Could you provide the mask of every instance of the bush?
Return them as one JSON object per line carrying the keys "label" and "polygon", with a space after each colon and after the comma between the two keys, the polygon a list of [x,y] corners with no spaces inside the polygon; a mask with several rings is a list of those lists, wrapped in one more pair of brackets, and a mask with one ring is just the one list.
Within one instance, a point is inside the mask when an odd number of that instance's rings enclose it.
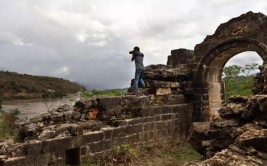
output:
{"label": "bush", "polygon": [[14,136],[16,132],[16,126],[15,122],[19,113],[20,113],[19,110],[15,109],[15,110],[10,111],[10,113],[5,113],[7,112],[0,111],[0,140],[3,140]]}

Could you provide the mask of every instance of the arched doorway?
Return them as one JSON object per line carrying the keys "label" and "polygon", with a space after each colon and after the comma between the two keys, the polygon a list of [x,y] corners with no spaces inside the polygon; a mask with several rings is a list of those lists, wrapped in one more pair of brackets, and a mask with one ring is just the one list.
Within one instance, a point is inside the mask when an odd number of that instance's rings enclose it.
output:
{"label": "arched doorway", "polygon": [[254,51],[262,58],[263,62],[267,63],[267,55],[266,46],[263,44],[253,40],[238,38],[240,39],[232,39],[221,43],[214,47],[205,55],[200,59],[194,79],[195,85],[195,89],[201,89],[200,94],[195,94],[201,97],[201,111],[203,111],[211,117],[213,116],[217,116],[219,107],[221,107],[223,98],[223,87],[221,79],[223,67],[224,67],[228,60],[237,54],[247,51]]}
{"label": "arched doorway", "polygon": [[[249,96],[253,95],[253,93],[259,93],[258,89],[254,88],[255,81],[259,81],[259,66],[263,64],[263,62],[261,58],[256,52],[251,51],[247,51],[235,55],[229,60],[227,62],[223,69],[222,78],[221,77],[223,85],[224,94],[224,100],[228,99],[229,97],[234,95]],[[259,86],[259,82],[257,82],[256,86],[258,87]]]}

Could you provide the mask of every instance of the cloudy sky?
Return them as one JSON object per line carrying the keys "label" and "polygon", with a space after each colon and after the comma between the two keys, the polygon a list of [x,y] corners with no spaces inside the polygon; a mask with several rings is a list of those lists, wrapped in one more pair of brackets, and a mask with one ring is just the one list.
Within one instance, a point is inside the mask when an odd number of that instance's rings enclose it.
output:
{"label": "cloudy sky", "polygon": [[[184,48],[193,49],[195,45],[202,42],[206,35],[211,35],[220,24],[249,11],[267,13],[267,0],[0,0],[0,69],[36,75],[43,75],[60,77],[88,85],[94,88],[124,88],[129,86],[130,80],[134,74],[134,65],[130,60],[130,56],[128,53],[134,46],[138,45],[145,56],[144,64],[166,64],[168,55],[172,49]],[[241,58],[249,60],[248,64],[252,61],[259,62],[259,57],[255,54],[248,53],[243,55],[251,58]],[[240,59],[232,62],[243,62]]]}

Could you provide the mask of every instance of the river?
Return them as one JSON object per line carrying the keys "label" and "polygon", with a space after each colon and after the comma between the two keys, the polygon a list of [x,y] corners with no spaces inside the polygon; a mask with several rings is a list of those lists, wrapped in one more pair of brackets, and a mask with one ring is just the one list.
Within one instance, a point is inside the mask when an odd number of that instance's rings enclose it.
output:
{"label": "river", "polygon": [[62,105],[67,104],[74,105],[74,103],[80,99],[80,94],[78,93],[76,94],[72,94],[67,96],[60,99],[43,99],[23,100],[3,101],[2,102],[2,110],[6,112],[9,112],[16,109],[20,112],[18,116],[19,119],[29,119],[39,114],[46,113],[50,110],[57,108]]}

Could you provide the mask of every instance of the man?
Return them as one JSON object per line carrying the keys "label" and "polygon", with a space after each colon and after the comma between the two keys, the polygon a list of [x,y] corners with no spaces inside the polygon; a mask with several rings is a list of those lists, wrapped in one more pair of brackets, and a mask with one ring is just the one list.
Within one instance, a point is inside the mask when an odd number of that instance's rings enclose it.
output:
{"label": "man", "polygon": [[136,69],[135,73],[134,86],[134,90],[133,94],[136,95],[138,94],[138,84],[139,84],[143,87],[145,87],[145,84],[143,78],[144,71],[144,67],[143,62],[144,54],[140,52],[140,48],[136,46],[135,48],[134,46],[134,50],[129,52],[129,54],[132,54],[132,58],[131,61],[135,61],[135,69]]}

